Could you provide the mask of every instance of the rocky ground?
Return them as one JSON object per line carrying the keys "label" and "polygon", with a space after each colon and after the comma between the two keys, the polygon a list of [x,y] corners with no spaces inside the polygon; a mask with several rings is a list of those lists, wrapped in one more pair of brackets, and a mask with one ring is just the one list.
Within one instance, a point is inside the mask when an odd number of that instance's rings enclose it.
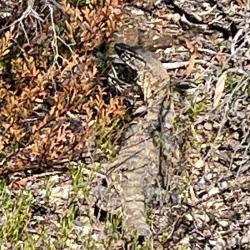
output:
{"label": "rocky ground", "polygon": [[[97,186],[106,181],[104,175],[77,163],[72,163],[68,172],[41,173],[15,180],[17,176],[12,176],[7,184],[2,183],[2,214],[12,211],[7,217],[2,216],[0,222],[5,232],[14,228],[18,231],[19,220],[25,224],[21,237],[14,246],[10,241],[2,243],[1,249],[214,249],[250,249],[250,243],[250,71],[250,2],[245,0],[203,1],[131,1],[124,6],[123,21],[109,43],[108,55],[113,55],[113,43],[122,42],[132,45],[139,45],[155,53],[169,72],[174,90],[181,100],[175,107],[176,117],[174,124],[175,132],[183,140],[180,152],[180,160],[174,161],[168,172],[168,195],[148,204],[148,219],[153,232],[153,240],[142,246],[135,242],[126,242],[121,227],[121,214],[113,205],[108,209],[108,204],[112,204],[114,191],[96,189]],[[109,202],[102,201],[103,192],[110,193]]]}

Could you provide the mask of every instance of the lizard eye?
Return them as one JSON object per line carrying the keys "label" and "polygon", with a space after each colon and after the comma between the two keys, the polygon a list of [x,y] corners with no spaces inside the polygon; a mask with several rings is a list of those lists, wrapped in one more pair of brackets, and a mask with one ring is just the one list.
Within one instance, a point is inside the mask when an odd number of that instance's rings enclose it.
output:
{"label": "lizard eye", "polygon": [[132,57],[134,57],[135,52],[132,49],[132,48],[127,45],[120,43],[119,44],[115,44],[115,48],[116,52],[118,55],[122,60],[124,59],[128,59]]}
{"label": "lizard eye", "polygon": [[136,70],[143,64],[145,64],[144,60],[138,55],[136,47],[131,47],[125,44],[119,43],[117,44],[115,44],[115,49],[118,55],[123,62],[124,62],[133,69]]}

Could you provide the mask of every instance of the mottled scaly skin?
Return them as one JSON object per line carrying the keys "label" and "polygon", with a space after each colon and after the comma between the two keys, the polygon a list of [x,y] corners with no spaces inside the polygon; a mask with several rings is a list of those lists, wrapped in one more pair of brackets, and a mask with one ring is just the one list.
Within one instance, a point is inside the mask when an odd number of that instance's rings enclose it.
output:
{"label": "mottled scaly skin", "polygon": [[115,48],[120,58],[129,66],[138,72],[138,79],[137,83],[142,89],[147,106],[147,114],[143,119],[148,122],[152,120],[157,120],[161,119],[164,115],[164,109],[163,104],[165,107],[166,102],[169,98],[170,89],[169,80],[170,82],[169,76],[162,64],[159,60],[155,58],[154,54],[139,47],[131,47],[127,45],[123,44],[116,44]]}
{"label": "mottled scaly skin", "polygon": [[147,114],[143,117],[138,118],[125,134],[124,143],[121,147],[117,159],[109,168],[109,172],[117,172],[121,173],[121,191],[123,214],[124,227],[131,233],[134,229],[139,236],[148,237],[152,234],[149,226],[146,221],[145,210],[145,197],[144,192],[145,187],[154,183],[159,172],[160,160],[160,148],[157,142],[157,138],[161,128],[162,117],[165,109],[163,104],[167,103],[169,92],[169,77],[162,65],[150,52],[147,52],[140,48],[133,48],[123,44],[116,44],[115,48],[118,55],[125,63],[138,72],[138,83],[142,89],[147,107]]}
{"label": "mottled scaly skin", "polygon": [[149,132],[148,124],[144,124],[144,119],[140,119],[129,128],[129,132],[126,135],[125,142],[122,146],[117,159],[110,167],[110,171],[119,172],[121,189],[122,204],[124,216],[123,218],[124,228],[131,232],[132,230],[136,230],[139,236],[149,236],[151,233],[149,226],[146,222],[145,211],[145,205],[144,188],[148,185],[147,180],[150,174],[152,180],[157,174],[157,168],[159,161],[159,152],[155,145],[152,137]]}

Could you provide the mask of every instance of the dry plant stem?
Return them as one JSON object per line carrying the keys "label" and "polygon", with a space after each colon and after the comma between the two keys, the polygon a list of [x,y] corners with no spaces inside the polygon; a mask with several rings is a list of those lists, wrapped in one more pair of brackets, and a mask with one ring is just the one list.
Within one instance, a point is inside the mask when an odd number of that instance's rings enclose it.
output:
{"label": "dry plant stem", "polygon": [[[53,39],[51,43],[54,53],[54,61],[52,67],[51,65],[51,70],[56,64],[60,69],[60,65],[58,63],[58,58],[60,58],[64,61],[66,61],[69,63],[67,59],[63,58],[59,53],[57,42],[58,39],[61,42],[68,48],[72,55],[74,55],[74,53],[70,46],[61,38],[57,35],[55,26],[54,17],[54,13],[52,5],[47,1],[46,2],[43,8],[49,8],[49,10],[51,22],[53,33]],[[41,22],[45,22],[33,8],[34,6],[34,0],[28,0],[27,3],[27,7],[25,11],[23,12],[22,16],[6,27],[3,27],[0,31],[13,27],[18,23],[21,27],[23,31],[28,44],[30,44],[29,38],[24,26],[23,21],[25,19],[28,17],[33,17],[37,20]],[[55,6],[60,9],[63,9],[60,5],[56,3]],[[54,5],[54,3],[56,2],[52,1]],[[37,27],[36,24],[35,27]]]}
{"label": "dry plant stem", "polygon": [[[224,100],[220,105],[221,109],[225,104],[225,107],[219,128],[216,134],[214,141],[217,141],[218,139],[221,135],[222,130],[227,120],[227,116],[230,109],[230,105],[234,95],[239,89],[245,85],[246,87],[249,83],[250,78],[247,78],[247,79],[240,83],[237,87],[233,89],[232,93],[230,95],[228,100]],[[214,149],[212,144],[210,148],[208,151],[203,160],[205,161],[210,156]],[[238,72],[237,69],[229,69],[228,72]],[[209,112],[211,113],[217,109],[220,110],[217,108],[213,109]],[[235,150],[234,152],[236,152]],[[231,168],[231,165],[230,166]]]}
{"label": "dry plant stem", "polygon": [[21,25],[23,31],[27,40],[27,41],[29,45],[29,41],[28,36],[26,32],[25,28],[23,24],[23,20],[30,16],[31,17],[33,17],[41,22],[43,22],[45,21],[41,18],[40,17],[38,13],[33,9],[34,5],[34,0],[28,0],[27,3],[27,7],[25,11],[23,12],[22,16],[6,27],[3,27],[0,31],[2,31],[11,27],[14,27],[18,22],[20,26]]}
{"label": "dry plant stem", "polygon": [[66,61],[69,65],[69,61],[63,57],[59,54],[58,44],[58,40],[64,44],[69,50],[74,57],[74,53],[75,54],[69,45],[61,38],[57,35],[55,26],[54,17],[53,9],[51,5],[51,4],[46,3],[49,9],[51,22],[53,33],[53,39],[51,43],[54,54],[54,59],[53,63],[48,72],[48,75],[52,69],[53,71],[54,66],[57,65],[59,69],[60,67],[60,65],[58,63],[58,59],[60,58],[64,61]]}

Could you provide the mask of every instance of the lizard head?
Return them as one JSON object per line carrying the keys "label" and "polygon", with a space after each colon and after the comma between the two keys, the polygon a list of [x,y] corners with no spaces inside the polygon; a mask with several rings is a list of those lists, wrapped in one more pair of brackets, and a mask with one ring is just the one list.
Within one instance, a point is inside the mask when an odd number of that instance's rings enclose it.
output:
{"label": "lizard head", "polygon": [[132,47],[128,45],[121,43],[117,43],[119,44],[115,44],[115,50],[121,60],[130,67],[138,72],[143,69],[145,68],[147,62],[145,60],[144,56],[143,49],[139,47]]}
{"label": "lizard head", "polygon": [[165,87],[166,79],[168,79],[168,75],[161,62],[155,57],[153,53],[146,51],[140,47],[132,47],[128,45],[121,43],[117,43],[119,44],[115,44],[115,50],[119,57],[124,63],[137,72],[138,76],[137,80],[137,84],[141,87],[144,95],[144,98],[146,102],[150,99],[154,98],[163,87]]}

